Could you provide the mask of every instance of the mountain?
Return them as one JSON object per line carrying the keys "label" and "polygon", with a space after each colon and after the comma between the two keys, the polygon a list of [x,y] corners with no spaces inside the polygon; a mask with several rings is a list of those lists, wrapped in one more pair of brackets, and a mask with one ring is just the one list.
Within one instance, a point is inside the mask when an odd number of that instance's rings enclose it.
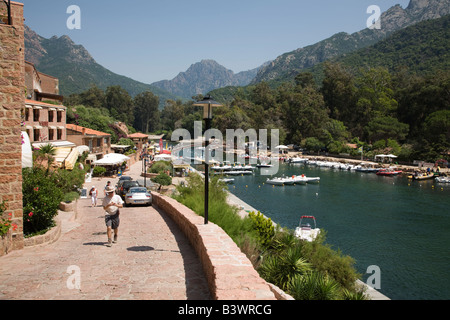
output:
{"label": "mountain", "polygon": [[42,37],[36,33],[27,26],[25,26],[25,59],[34,64],[38,71],[59,78],[60,94],[67,96],[73,93],[80,93],[88,89],[92,83],[104,90],[109,86],[115,85],[119,85],[129,92],[132,97],[144,91],[149,90],[160,98],[160,104],[169,99],[175,99],[179,98],[159,88],[132,79],[115,73],[98,64],[89,53],[82,45],[77,45],[66,35],[59,37],[54,36],[49,39]]}
{"label": "mountain", "polygon": [[[395,72],[404,67],[410,72],[421,75],[433,75],[440,71],[447,72],[450,70],[450,14],[441,18],[423,21],[401,30],[394,33],[385,39],[373,45],[331,60],[334,63],[339,63],[352,69],[356,73],[362,69],[378,67],[383,67],[387,69],[391,72]],[[323,73],[323,62],[307,70],[314,74],[315,78],[321,82]]]}
{"label": "mountain", "polygon": [[227,69],[223,66],[213,60],[201,60],[203,61],[191,65],[187,71],[179,73],[174,79],[159,81],[152,84],[154,86],[178,96],[188,99],[197,94],[204,94],[212,90],[228,86],[247,86],[257,74],[258,68],[252,70],[240,72],[236,74],[232,71]]}
{"label": "mountain", "polygon": [[253,84],[263,81],[269,81],[274,80],[279,82],[291,79],[302,70],[306,69],[326,60],[370,46],[383,39],[394,32],[415,24],[421,21],[439,18],[450,13],[450,0],[411,0],[406,10],[399,5],[394,6],[380,16],[381,25],[381,29],[366,29],[350,34],[344,32],[338,33],[329,38],[312,45],[286,53],[278,57],[265,67],[261,68],[252,83]]}

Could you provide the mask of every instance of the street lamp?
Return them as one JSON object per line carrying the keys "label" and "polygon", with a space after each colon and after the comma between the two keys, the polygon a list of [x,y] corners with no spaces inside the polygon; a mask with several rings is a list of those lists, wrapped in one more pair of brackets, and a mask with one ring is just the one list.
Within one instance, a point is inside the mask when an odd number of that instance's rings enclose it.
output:
{"label": "street lamp", "polygon": [[[206,128],[205,132],[211,129],[212,113],[212,107],[221,107],[221,104],[213,100],[211,96],[207,95],[204,99],[193,104],[195,106],[199,106],[203,107],[203,119],[205,120]],[[204,214],[204,223],[208,225],[208,214],[209,182],[209,154],[207,151],[209,144],[209,139],[206,139],[205,135],[205,191]]]}

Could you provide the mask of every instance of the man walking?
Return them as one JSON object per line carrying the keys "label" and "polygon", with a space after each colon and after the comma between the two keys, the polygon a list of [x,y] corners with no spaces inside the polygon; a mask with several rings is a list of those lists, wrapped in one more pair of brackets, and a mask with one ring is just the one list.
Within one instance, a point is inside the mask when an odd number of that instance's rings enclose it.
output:
{"label": "man walking", "polygon": [[[119,216],[120,214],[120,208],[123,208],[123,201],[119,195],[115,195],[115,191],[113,186],[108,186],[105,190],[106,195],[104,199],[102,204],[105,211],[105,222],[107,227],[107,231],[108,241],[107,246],[111,248],[112,244],[117,242],[118,234],[118,230],[120,222]],[[112,240],[112,230],[114,230],[114,240]]]}

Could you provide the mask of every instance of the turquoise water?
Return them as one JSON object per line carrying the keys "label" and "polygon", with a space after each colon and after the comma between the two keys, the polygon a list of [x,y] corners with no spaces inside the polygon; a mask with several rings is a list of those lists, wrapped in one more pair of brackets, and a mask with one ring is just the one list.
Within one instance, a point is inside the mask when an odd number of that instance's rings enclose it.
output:
{"label": "turquoise water", "polygon": [[411,181],[404,177],[383,177],[370,173],[353,172],[299,165],[280,164],[279,173],[275,176],[304,174],[309,177],[321,177],[320,183],[290,186],[274,186],[265,184],[268,176],[261,176],[258,168],[253,176],[235,176],[235,184],[228,187],[231,192],[281,226],[293,229],[297,226],[301,215],[315,215],[318,226],[327,232],[327,242],[335,249],[341,249],[343,253],[356,259],[355,266],[365,282],[372,273],[366,274],[368,266],[376,265],[381,269],[380,292],[392,299],[450,299],[450,276],[448,270],[450,263],[450,251],[448,247],[450,243],[450,185],[440,184],[433,181]]}

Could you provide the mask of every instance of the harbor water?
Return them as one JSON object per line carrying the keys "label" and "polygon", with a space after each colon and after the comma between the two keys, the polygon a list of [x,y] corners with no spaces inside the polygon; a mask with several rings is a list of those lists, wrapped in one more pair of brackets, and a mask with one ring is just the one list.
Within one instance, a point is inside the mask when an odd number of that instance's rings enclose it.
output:
{"label": "harbor water", "polygon": [[354,258],[357,271],[361,274],[365,283],[369,277],[373,279],[374,271],[368,267],[375,266],[379,268],[379,291],[391,299],[412,299],[417,300],[450,299],[450,276],[448,270],[450,263],[450,209],[450,184],[440,184],[433,180],[421,181],[413,181],[404,176],[388,177],[379,176],[375,174],[293,164],[280,163],[280,168],[276,176],[288,176],[304,174],[308,177],[320,177],[320,183],[316,184],[277,186],[266,184],[267,177],[260,174],[258,168],[253,175],[234,176],[234,184],[229,185],[230,192],[261,212],[282,227],[293,229],[298,226],[301,215],[312,215],[316,217],[318,226],[326,231],[326,243]]}

